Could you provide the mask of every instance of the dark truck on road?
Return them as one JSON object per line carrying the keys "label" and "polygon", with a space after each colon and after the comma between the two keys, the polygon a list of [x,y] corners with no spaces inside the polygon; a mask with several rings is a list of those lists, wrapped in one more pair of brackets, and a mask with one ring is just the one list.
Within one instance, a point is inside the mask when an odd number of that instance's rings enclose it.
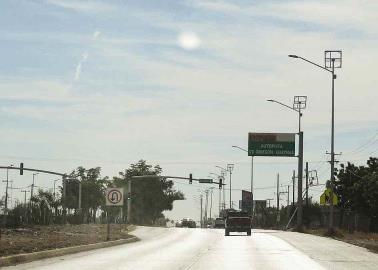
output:
{"label": "dark truck on road", "polygon": [[248,214],[247,212],[237,211],[231,211],[227,213],[227,214],[225,222],[225,236],[229,236],[231,231],[232,232],[246,232],[249,237],[251,234],[251,226],[252,222],[251,218]]}

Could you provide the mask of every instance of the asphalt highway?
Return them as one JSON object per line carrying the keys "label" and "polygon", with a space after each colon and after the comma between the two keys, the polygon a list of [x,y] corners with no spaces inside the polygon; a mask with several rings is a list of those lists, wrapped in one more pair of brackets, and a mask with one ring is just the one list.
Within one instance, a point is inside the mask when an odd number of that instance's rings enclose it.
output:
{"label": "asphalt highway", "polygon": [[6,267],[2,269],[22,269],[61,270],[65,269],[74,270],[118,270],[129,269],[138,270],[161,269],[165,270],[188,269],[208,270],[213,269],[219,270],[224,269],[261,269],[265,270],[276,269],[301,270],[324,269],[378,269],[378,254],[374,254],[363,248],[326,238],[290,232],[259,230],[252,230],[252,237],[241,234],[225,237],[223,230],[211,229],[163,228],[139,227],[132,233],[141,239],[141,241],[124,245],[101,249],[32,262],[11,267]]}

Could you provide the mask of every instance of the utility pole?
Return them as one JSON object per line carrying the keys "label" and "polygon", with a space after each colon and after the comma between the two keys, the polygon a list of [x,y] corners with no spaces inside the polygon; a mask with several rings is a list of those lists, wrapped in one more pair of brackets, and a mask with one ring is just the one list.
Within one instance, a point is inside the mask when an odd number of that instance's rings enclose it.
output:
{"label": "utility pole", "polygon": [[39,174],[38,173],[34,173],[32,174],[33,178],[31,188],[31,199],[33,197],[33,193],[35,184],[35,175]]}
{"label": "utility pole", "polygon": [[287,188],[287,195],[288,193],[287,200],[287,204],[289,210],[290,202],[290,185],[288,185]]}
{"label": "utility pole", "polygon": [[212,204],[213,192],[213,188],[210,188],[210,221],[212,217]]}
{"label": "utility pole", "polygon": [[293,198],[292,203],[293,201],[293,207],[295,203],[295,170],[293,170],[293,174],[292,178],[293,184]]}
{"label": "utility pole", "polygon": [[219,207],[219,214],[218,212],[219,217],[220,217],[222,205],[222,190],[220,187],[219,191],[218,198],[219,203],[218,201]]}
{"label": "utility pole", "polygon": [[79,181],[79,189],[78,204],[78,210],[80,214],[81,211],[81,205],[82,191],[82,187],[80,179]]}
{"label": "utility pole", "polygon": [[301,130],[299,133],[299,144],[298,163],[298,185],[297,192],[298,190],[297,203],[298,210],[297,213],[297,229],[300,230],[302,229],[302,225],[303,205],[302,190],[303,170],[303,133]]}
{"label": "utility pole", "polygon": [[230,176],[230,196],[229,194],[230,198],[229,197],[230,202],[229,202],[230,204],[230,209],[232,209],[232,173],[234,166],[234,164],[227,164],[227,168],[229,172]]}
{"label": "utility pole", "polygon": [[62,202],[63,210],[62,208],[63,218],[63,224],[66,224],[66,187],[67,183],[66,182],[67,180],[65,176],[62,177],[62,183],[63,189],[62,200],[63,198]]}
{"label": "utility pole", "polygon": [[5,209],[4,213],[6,217],[7,216],[8,204],[8,195],[9,181],[8,168],[6,171],[6,188],[5,203]]}
{"label": "utility pole", "polygon": [[203,207],[203,196],[201,193],[200,198],[200,227],[203,228],[203,221],[202,217]]}
{"label": "utility pole", "polygon": [[280,193],[279,190],[279,172],[277,175],[277,193],[276,191],[277,195],[276,193],[277,197],[277,222],[278,224],[280,217],[279,219],[280,215],[279,202]]}
{"label": "utility pole", "polygon": [[24,193],[24,204],[26,208],[26,193],[31,191],[23,190],[22,190],[20,191]]}
{"label": "utility pole", "polygon": [[56,184],[55,184],[58,180],[59,182],[59,179],[55,179],[57,180],[54,180],[53,187],[53,191],[54,201],[56,198]]}
{"label": "utility pole", "polygon": [[306,206],[308,206],[309,202],[308,194],[309,184],[309,173],[308,162],[306,162]]}
{"label": "utility pole", "polygon": [[288,185],[287,188],[287,214],[289,220],[290,217],[290,185]]}
{"label": "utility pole", "polygon": [[131,224],[131,210],[132,212],[131,203],[132,200],[131,195],[131,181],[133,180],[129,179],[128,180],[128,192],[127,209],[127,223],[130,224]]}
{"label": "utility pole", "polygon": [[206,228],[207,224],[207,214],[208,204],[208,200],[209,190],[207,190],[209,189],[205,190],[206,201],[205,202],[205,208],[204,221],[204,225]]}

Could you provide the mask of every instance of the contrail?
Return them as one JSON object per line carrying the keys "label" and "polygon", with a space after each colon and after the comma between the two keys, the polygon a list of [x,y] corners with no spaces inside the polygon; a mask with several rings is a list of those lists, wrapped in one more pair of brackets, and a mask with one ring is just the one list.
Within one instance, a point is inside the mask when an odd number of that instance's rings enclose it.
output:
{"label": "contrail", "polygon": [[[88,58],[89,55],[87,51],[85,51],[82,55],[82,56],[76,67],[75,78],[74,76],[74,81],[78,81],[80,78],[82,70],[82,67],[84,63]],[[101,33],[101,32],[96,30],[93,34],[93,38],[95,39],[99,37]]]}

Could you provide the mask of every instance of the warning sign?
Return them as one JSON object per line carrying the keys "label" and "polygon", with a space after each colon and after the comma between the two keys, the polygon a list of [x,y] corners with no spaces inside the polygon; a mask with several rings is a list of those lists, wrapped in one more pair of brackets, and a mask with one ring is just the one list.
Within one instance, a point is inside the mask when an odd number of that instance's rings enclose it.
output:
{"label": "warning sign", "polygon": [[123,188],[109,188],[107,190],[106,188],[105,198],[107,207],[108,206],[123,206]]}
{"label": "warning sign", "polygon": [[[329,188],[328,187],[320,197],[320,204],[323,205],[330,205],[331,203],[331,189]],[[337,195],[333,193],[333,201],[332,199],[333,205],[337,205],[338,203],[338,199]]]}

